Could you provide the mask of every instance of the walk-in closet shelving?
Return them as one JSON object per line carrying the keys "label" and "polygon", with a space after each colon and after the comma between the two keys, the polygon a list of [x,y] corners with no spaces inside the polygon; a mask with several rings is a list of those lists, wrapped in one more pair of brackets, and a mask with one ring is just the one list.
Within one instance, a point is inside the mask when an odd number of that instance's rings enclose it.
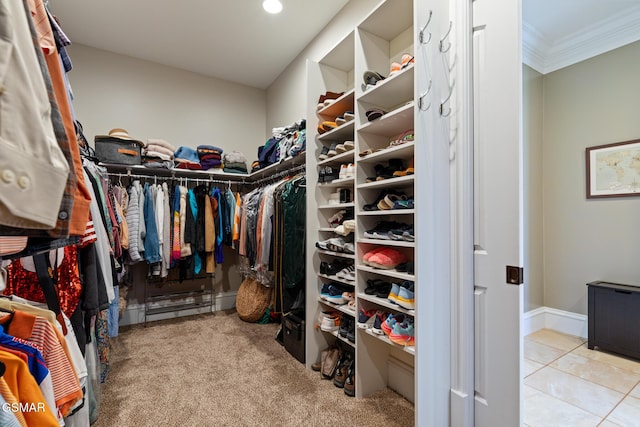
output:
{"label": "walk-in closet shelving", "polygon": [[[354,283],[331,275],[321,274],[320,263],[349,265],[355,263],[355,254],[327,251],[315,246],[316,242],[337,238],[349,240],[349,236],[340,236],[335,233],[336,223],[331,221],[337,215],[354,211],[353,195],[355,188],[355,165],[347,170],[348,165],[354,165],[355,139],[355,126],[354,49],[355,33],[351,32],[339,42],[318,62],[308,61],[308,73],[314,76],[308,80],[308,98],[307,145],[308,149],[307,164],[308,191],[307,210],[308,237],[307,242],[307,325],[306,334],[307,366],[315,363],[321,350],[337,342],[343,348],[354,350],[355,344],[337,332],[328,332],[317,328],[319,317],[323,311],[335,311],[343,318],[350,318],[355,326],[355,310],[350,310],[347,305],[332,304],[320,297],[320,291],[325,284],[337,284],[355,293]],[[320,97],[330,92],[341,95],[324,106],[319,106]],[[323,122],[334,122],[339,125],[334,129],[325,130],[321,128]],[[326,149],[332,149],[328,154]]]}
{"label": "walk-in closet shelving", "polygon": [[[327,221],[338,209],[353,208],[355,222],[354,253],[356,312],[352,314],[356,319],[360,310],[379,310],[403,314],[413,319],[417,310],[406,310],[382,298],[366,294],[367,280],[376,279],[390,282],[415,281],[417,275],[412,272],[375,268],[362,262],[364,254],[377,247],[389,248],[402,253],[410,263],[416,259],[416,242],[373,238],[363,234],[384,220],[413,224],[416,214],[413,204],[406,203],[397,209],[373,209],[383,193],[391,191],[403,195],[403,199],[413,199],[416,180],[412,173],[415,145],[424,142],[413,131],[418,104],[414,81],[420,65],[408,60],[404,67],[388,78],[393,62],[401,63],[404,54],[414,55],[414,2],[410,0],[388,0],[381,3],[346,37],[317,62],[308,61],[308,85],[309,113],[321,113],[318,120],[324,120],[343,109],[342,105],[335,110],[317,109],[317,99],[328,91],[345,92],[341,99],[353,99],[353,133],[324,132],[309,125],[308,138],[316,141],[316,154],[307,156],[307,171],[313,170],[318,180],[323,167],[332,167],[351,162],[355,167],[351,197],[354,202],[343,206],[327,203],[327,197],[335,188],[346,188],[347,181],[316,182],[315,197],[308,197],[308,224],[315,222],[318,240],[330,238],[332,226]],[[382,388],[390,386],[389,367],[394,359],[413,370],[415,347],[395,345],[387,336],[380,336],[369,330],[357,328],[355,342],[356,364],[356,397],[365,397]],[[330,343],[313,329],[320,310],[328,305],[316,303],[308,306],[307,349],[309,365],[319,359],[320,351]],[[315,242],[309,239],[307,293],[317,295],[319,288],[318,279],[327,281],[328,277],[319,273],[319,264],[330,259],[328,253],[313,246]],[[323,145],[343,140],[347,138],[355,142],[354,151],[319,161]],[[375,86],[365,86],[363,76],[365,71],[374,71],[387,78],[377,81]],[[381,168],[390,166],[389,160],[396,166],[401,163],[404,174],[393,177],[380,173]],[[367,111],[380,109],[384,115],[369,122]],[[409,389],[414,389],[411,376]],[[394,139],[403,141],[391,144]]]}

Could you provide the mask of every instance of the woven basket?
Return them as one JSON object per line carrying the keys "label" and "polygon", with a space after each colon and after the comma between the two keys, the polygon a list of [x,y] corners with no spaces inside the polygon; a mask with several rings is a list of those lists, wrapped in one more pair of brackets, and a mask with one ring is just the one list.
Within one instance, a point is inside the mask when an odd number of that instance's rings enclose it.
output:
{"label": "woven basket", "polygon": [[236,297],[236,310],[241,320],[248,322],[255,323],[261,318],[271,303],[271,297],[272,289],[266,287],[254,279],[248,278],[241,284]]}

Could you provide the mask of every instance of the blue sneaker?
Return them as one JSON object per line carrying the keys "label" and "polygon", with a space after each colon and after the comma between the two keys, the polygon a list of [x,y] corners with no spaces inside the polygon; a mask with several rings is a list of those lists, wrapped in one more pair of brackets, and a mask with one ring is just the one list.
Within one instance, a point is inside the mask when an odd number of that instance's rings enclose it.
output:
{"label": "blue sneaker", "polygon": [[348,302],[344,299],[343,293],[345,292],[345,288],[339,284],[335,283],[328,284],[328,294],[325,295],[324,299],[329,302],[339,305],[343,305]]}
{"label": "blue sneaker", "polygon": [[320,298],[326,300],[330,293],[330,291],[329,284],[323,283],[322,287],[319,294]]}
{"label": "blue sneaker", "polygon": [[414,330],[414,326],[413,319],[407,318],[401,323],[397,322],[393,327],[392,331],[389,335],[389,338],[393,343],[404,346],[415,346]]}
{"label": "blue sneaker", "polygon": [[387,298],[389,302],[394,303],[392,304],[397,304],[397,298],[400,290],[400,286],[396,283],[392,283],[391,288],[391,289]]}
{"label": "blue sneaker", "polygon": [[414,282],[409,281],[405,281],[400,285],[398,295],[397,293],[396,303],[400,306],[406,309],[412,310],[415,308],[414,287]]}

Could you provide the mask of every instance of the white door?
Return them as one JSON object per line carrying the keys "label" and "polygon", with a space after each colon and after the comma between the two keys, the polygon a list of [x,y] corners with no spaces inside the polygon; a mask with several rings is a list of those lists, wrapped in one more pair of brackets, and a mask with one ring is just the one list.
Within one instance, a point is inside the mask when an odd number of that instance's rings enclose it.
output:
{"label": "white door", "polygon": [[[518,267],[523,267],[522,175],[521,99],[522,95],[521,36],[521,0],[474,0],[473,5],[473,30],[472,55],[473,59],[474,213],[475,349],[474,411],[476,427],[517,426],[522,424],[522,396],[520,366],[522,358],[521,319],[523,304],[523,290],[521,285],[507,282],[518,282]],[[507,266],[517,267],[511,274],[507,271]]]}

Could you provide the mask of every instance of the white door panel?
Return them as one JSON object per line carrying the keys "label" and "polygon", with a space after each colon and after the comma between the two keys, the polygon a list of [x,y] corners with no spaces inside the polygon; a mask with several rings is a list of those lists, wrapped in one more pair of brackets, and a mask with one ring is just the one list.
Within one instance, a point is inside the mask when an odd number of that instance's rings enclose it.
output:
{"label": "white door panel", "polygon": [[521,425],[521,399],[520,370],[521,348],[520,321],[522,310],[522,287],[507,283],[506,266],[523,266],[522,238],[521,117],[520,0],[475,0],[473,9],[474,163],[474,269],[475,291],[474,295],[475,325],[475,427],[516,426]]}

